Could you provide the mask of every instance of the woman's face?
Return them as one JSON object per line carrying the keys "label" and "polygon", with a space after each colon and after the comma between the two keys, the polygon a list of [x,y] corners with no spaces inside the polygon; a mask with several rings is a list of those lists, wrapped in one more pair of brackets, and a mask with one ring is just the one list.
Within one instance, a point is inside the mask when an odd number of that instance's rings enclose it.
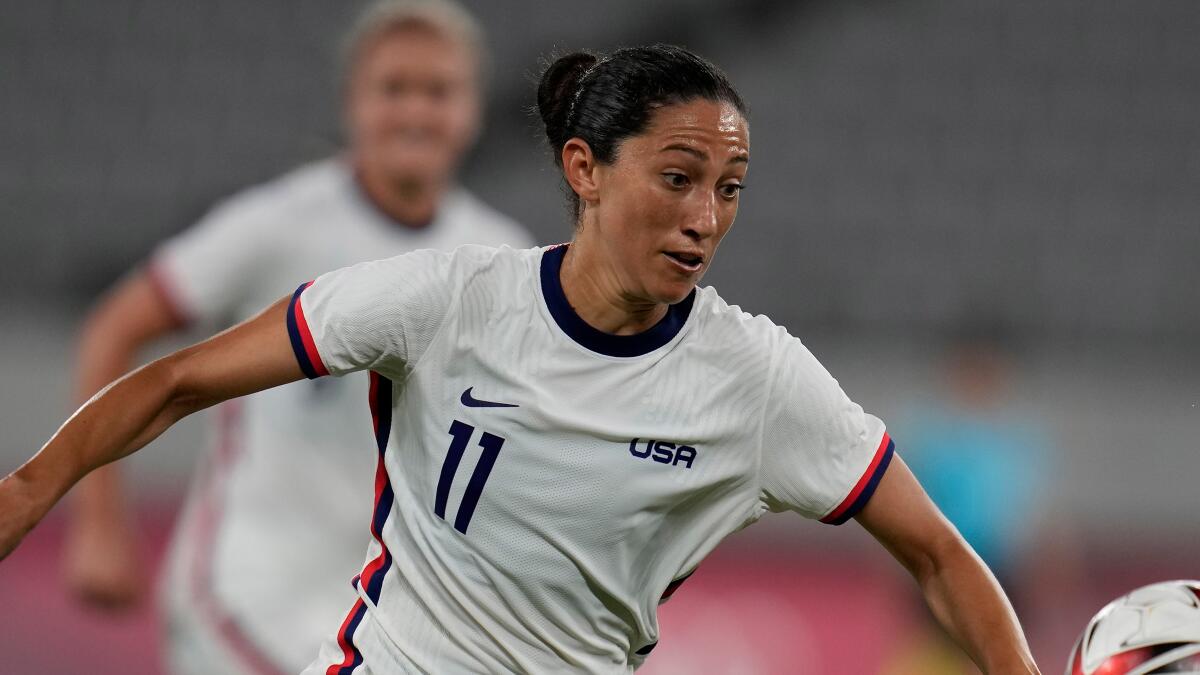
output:
{"label": "woman's face", "polygon": [[586,199],[582,236],[597,236],[607,252],[621,292],[634,302],[677,303],[688,295],[710,265],[720,242],[735,220],[741,186],[748,168],[749,143],[747,122],[735,107],[725,102],[698,99],[659,108],[644,131],[622,142],[612,165],[597,165],[594,200]]}
{"label": "woman's face", "polygon": [[478,124],[479,104],[474,57],[467,47],[432,31],[418,27],[407,27],[386,33],[362,48],[351,73],[347,89],[346,112],[351,147],[361,170],[369,171],[391,182],[434,182],[446,180],[474,138]]}

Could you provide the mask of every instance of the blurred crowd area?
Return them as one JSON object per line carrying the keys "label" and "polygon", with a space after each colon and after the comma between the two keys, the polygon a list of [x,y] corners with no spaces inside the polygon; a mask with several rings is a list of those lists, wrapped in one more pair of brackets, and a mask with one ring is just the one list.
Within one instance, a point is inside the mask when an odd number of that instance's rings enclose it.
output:
{"label": "blurred crowd area", "polygon": [[[1001,2],[777,0],[552,2],[467,2],[490,34],[487,125],[464,170],[466,186],[552,244],[571,236],[559,181],[529,112],[539,60],[552,52],[664,41],[685,44],[723,66],[751,106],[752,166],[739,219],[707,281],[748,311],[767,314],[802,338],[856,400],[888,421],[898,447],[948,513],[965,503],[956,521],[1013,592],[1046,672],[1055,672],[1090,613],[1128,588],[1169,577],[1197,577],[1200,457],[1200,125],[1200,4],[1181,0]],[[72,343],[84,306],[164,238],[189,226],[219,198],[339,148],[338,31],[363,3],[284,0],[191,3],[180,0],[2,0],[0,6],[0,331],[0,474],[27,458],[70,410]],[[922,633],[920,608],[907,580],[856,527],[828,528],[777,516],[734,537],[664,610],[664,643],[647,668],[653,672],[789,672],[786,663],[816,673],[896,672]],[[0,572],[0,650],[16,672],[157,672],[152,624],[140,615],[114,625],[72,607],[56,584],[58,522],[52,519]],[[154,557],[203,435],[203,420],[191,420],[130,462],[141,486]]]}

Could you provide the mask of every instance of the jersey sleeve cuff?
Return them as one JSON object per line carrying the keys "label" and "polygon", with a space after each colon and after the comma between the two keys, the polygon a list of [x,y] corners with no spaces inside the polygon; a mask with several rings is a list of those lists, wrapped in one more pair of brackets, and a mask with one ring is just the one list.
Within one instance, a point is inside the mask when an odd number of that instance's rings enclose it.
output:
{"label": "jersey sleeve cuff", "polygon": [[866,504],[870,500],[889,464],[894,453],[894,444],[885,431],[879,446],[866,470],[850,492],[829,514],[819,520],[820,522],[833,525],[840,525],[856,515]]}
{"label": "jersey sleeve cuff", "polygon": [[293,295],[288,307],[287,316],[287,328],[292,348],[302,371],[308,379],[313,379],[330,374],[320,356],[305,317],[301,301],[302,292],[314,282],[310,281],[299,286]]}

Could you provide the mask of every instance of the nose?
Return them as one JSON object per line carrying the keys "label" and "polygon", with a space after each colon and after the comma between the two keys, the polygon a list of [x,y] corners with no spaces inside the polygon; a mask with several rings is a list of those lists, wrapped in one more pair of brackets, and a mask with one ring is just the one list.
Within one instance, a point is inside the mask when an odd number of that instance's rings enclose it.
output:
{"label": "nose", "polygon": [[719,211],[715,195],[706,195],[698,194],[692,211],[685,222],[684,232],[688,237],[698,241],[714,236],[719,231]]}
{"label": "nose", "polygon": [[410,123],[422,122],[436,114],[436,110],[430,98],[417,91],[410,90],[395,99],[392,112],[396,120]]}

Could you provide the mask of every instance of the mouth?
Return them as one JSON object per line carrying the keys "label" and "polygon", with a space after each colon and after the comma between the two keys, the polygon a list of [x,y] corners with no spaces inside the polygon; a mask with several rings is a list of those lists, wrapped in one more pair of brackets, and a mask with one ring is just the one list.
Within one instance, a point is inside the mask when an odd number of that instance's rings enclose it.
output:
{"label": "mouth", "polygon": [[699,271],[703,265],[704,261],[703,255],[697,253],[681,251],[665,251],[664,255],[676,265],[689,273],[693,273]]}
{"label": "mouth", "polygon": [[388,140],[398,143],[412,146],[431,145],[438,141],[438,137],[433,133],[427,130],[419,129],[406,129],[393,132],[388,136]]}

